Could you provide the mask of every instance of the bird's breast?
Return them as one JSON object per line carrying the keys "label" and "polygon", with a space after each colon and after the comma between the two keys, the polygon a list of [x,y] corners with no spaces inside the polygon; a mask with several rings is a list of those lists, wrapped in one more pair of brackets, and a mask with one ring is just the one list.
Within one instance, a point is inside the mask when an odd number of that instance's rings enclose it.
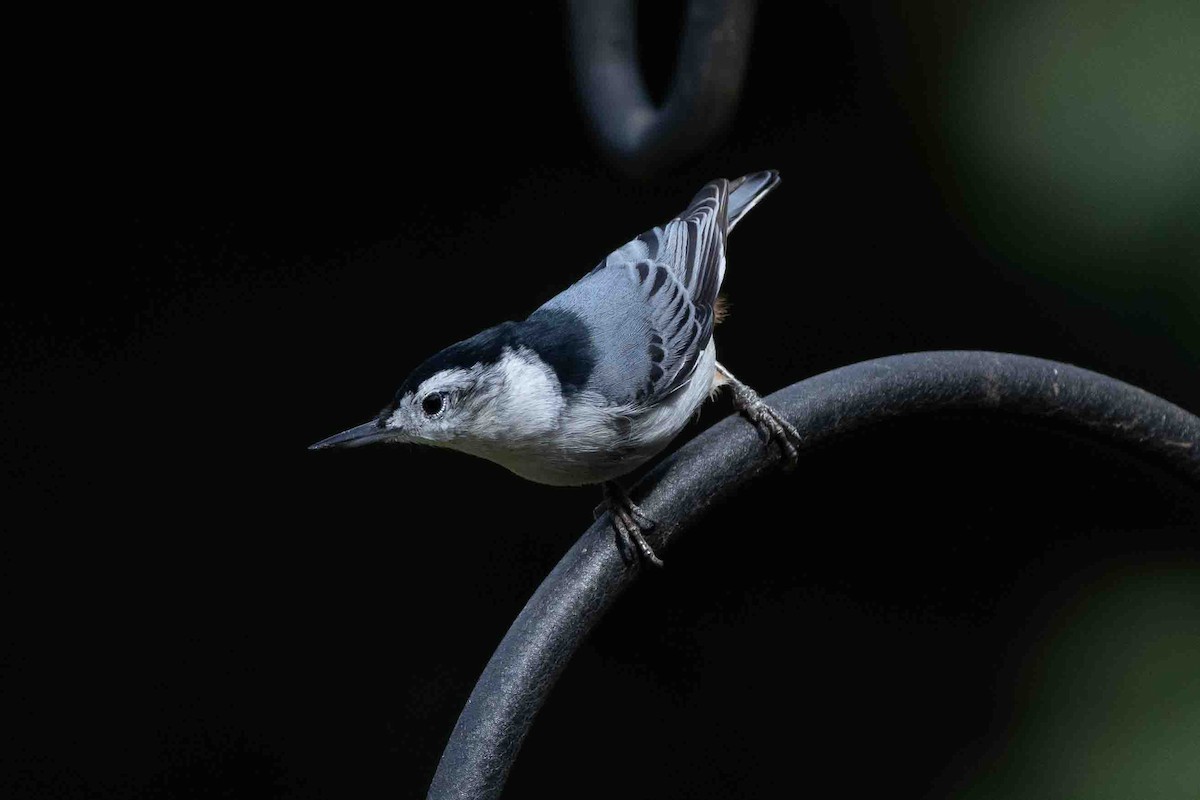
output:
{"label": "bird's breast", "polygon": [[613,404],[596,392],[586,390],[565,399],[556,424],[531,435],[516,436],[508,435],[498,439],[460,443],[459,449],[497,463],[525,479],[549,485],[585,485],[608,481],[633,471],[661,452],[689,422],[696,410],[710,394],[715,370],[715,346],[710,342],[698,362],[691,380],[685,388],[651,408],[635,408]]}

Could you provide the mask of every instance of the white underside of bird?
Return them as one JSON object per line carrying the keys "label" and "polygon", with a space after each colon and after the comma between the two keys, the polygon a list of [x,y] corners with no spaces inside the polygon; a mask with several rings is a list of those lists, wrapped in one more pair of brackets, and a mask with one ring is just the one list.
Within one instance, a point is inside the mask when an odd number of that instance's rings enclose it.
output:
{"label": "white underside of bird", "polygon": [[[499,464],[522,478],[545,484],[563,486],[601,483],[631,472],[664,450],[686,425],[719,383],[714,342],[710,340],[687,387],[665,402],[648,409],[606,404],[600,396],[585,402],[549,405],[541,399],[556,393],[539,389],[513,392],[503,401],[508,407],[498,410],[497,418],[521,422],[502,440],[493,436],[464,438],[446,446]],[[510,351],[503,356],[498,368],[528,386],[557,383],[553,371],[528,351]],[[611,431],[628,424],[628,435],[616,444]]]}

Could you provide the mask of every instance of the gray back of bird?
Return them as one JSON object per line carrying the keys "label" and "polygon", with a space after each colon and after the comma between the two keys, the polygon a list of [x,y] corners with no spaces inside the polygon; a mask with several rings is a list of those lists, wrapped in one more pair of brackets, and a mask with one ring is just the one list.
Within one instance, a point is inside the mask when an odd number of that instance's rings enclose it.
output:
{"label": "gray back of bird", "polygon": [[682,214],[661,226],[648,230],[609,255],[589,274],[543,305],[533,316],[544,310],[566,311],[581,317],[591,334],[596,366],[585,387],[600,394],[613,404],[629,406],[632,411],[656,406],[688,384],[699,358],[711,339],[715,305],[724,275],[726,239],[737,222],[779,182],[778,172],[764,171],[733,180],[718,179],[703,187]]}

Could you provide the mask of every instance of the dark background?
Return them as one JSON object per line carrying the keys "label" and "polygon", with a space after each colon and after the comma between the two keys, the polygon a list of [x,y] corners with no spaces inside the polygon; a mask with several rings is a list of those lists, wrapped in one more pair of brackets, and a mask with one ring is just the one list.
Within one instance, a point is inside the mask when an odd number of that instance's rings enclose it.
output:
{"label": "dark background", "polygon": [[[464,455],[406,448],[311,454],[306,445],[373,416],[412,367],[436,350],[500,320],[522,317],[634,235],[673,216],[707,179],[776,167],[785,181],[737,230],[725,284],[732,317],[717,331],[722,362],[764,392],[860,359],[927,349],[991,349],[1058,359],[1107,373],[1198,411],[1197,209],[1196,14],[1186,2],[1114,6],[1052,0],[1011,4],[763,4],[740,109],[731,131],[706,154],[647,182],[627,179],[598,156],[574,97],[561,10],[433,5],[383,18],[367,14],[109,20],[86,64],[88,153],[111,171],[95,207],[65,211],[112,220],[108,237],[77,259],[78,229],[66,224],[2,300],[7,537],[1,794],[7,797],[422,797],[461,706],[508,623],[589,520],[597,491],[536,486]],[[794,474],[770,478],[719,509],[616,606],[569,668],[531,733],[508,784],[511,797],[717,797],[789,794],[821,788],[918,797],[1051,793],[1092,796],[1127,785],[1185,798],[1200,778],[1189,755],[1200,716],[1200,544],[1200,494],[1177,477],[1106,445],[1015,421],[961,417],[909,421],[808,453]],[[643,57],[653,92],[666,91],[682,3],[642,9]],[[730,412],[719,400],[686,437]]]}

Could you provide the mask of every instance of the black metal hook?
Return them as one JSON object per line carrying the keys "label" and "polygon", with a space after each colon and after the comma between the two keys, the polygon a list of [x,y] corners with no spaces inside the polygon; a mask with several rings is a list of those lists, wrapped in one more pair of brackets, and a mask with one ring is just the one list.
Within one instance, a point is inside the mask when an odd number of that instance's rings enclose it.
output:
{"label": "black metal hook", "polygon": [[[938,411],[979,411],[1042,418],[1088,433],[1173,468],[1200,485],[1200,419],[1161,398],[1113,378],[1073,366],[1025,356],[985,352],[929,352],[888,357],[844,367],[797,383],[766,398],[796,426],[808,447],[885,420]],[[579,644],[618,596],[638,578],[641,562],[625,562],[604,516],[581,537],[535,592],[500,644],[477,683],[455,727],[432,782],[429,798],[497,798],[533,719]],[[710,504],[771,468],[780,459],[777,448],[763,448],[752,426],[734,414],[688,442],[652,470],[634,490],[643,509],[660,523],[650,538],[657,551],[699,519]]]}
{"label": "black metal hook", "polygon": [[637,59],[635,0],[572,0],[569,10],[570,38],[578,91],[594,134],[607,156],[630,175],[644,176],[657,172],[703,150],[733,119],[748,59],[756,1],[752,0],[690,0],[669,96],[660,108],[654,106],[647,91]]}

